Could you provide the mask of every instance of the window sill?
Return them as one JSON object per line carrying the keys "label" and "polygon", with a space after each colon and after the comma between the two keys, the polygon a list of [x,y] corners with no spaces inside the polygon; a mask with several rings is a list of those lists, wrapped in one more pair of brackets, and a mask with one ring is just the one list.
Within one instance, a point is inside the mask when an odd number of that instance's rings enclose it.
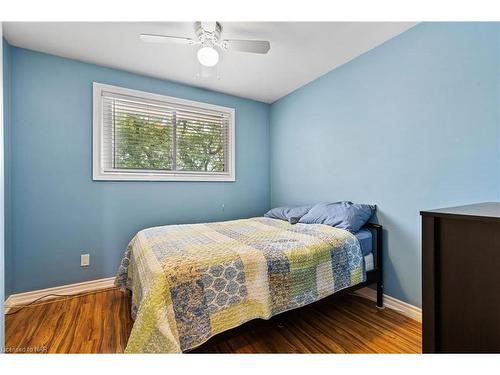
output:
{"label": "window sill", "polygon": [[214,174],[192,173],[137,173],[115,172],[100,172],[93,172],[93,180],[96,181],[189,181],[212,182],[234,182],[235,178],[234,174]]}

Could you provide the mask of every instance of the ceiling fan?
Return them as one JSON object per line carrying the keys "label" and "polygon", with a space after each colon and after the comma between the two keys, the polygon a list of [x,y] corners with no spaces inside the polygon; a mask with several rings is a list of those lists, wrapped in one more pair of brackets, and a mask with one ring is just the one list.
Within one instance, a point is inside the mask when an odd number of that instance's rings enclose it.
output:
{"label": "ceiling fan", "polygon": [[218,63],[219,59],[219,49],[223,51],[235,51],[262,54],[266,54],[270,48],[270,41],[249,40],[225,39],[221,39],[222,27],[219,22],[195,22],[194,26],[195,28],[196,39],[192,38],[172,36],[152,34],[140,34],[140,39],[145,42],[154,43],[171,43],[191,45],[199,45],[201,46],[197,53],[198,60],[203,66],[212,67]]}

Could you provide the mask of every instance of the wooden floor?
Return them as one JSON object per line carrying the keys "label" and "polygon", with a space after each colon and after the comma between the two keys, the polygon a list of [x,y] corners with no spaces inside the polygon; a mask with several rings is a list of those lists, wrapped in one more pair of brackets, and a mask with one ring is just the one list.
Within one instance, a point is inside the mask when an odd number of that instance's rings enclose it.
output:
{"label": "wooden floor", "polygon": [[[255,320],[235,329],[216,336],[191,353],[419,353],[421,349],[421,324],[403,316],[390,309],[378,310],[372,302],[357,296],[346,295],[338,298],[329,298],[311,305],[276,316],[268,321]],[[128,297],[117,289],[113,289],[64,300],[52,301],[24,309],[15,314],[6,316],[6,352],[91,353],[118,353],[124,350],[133,322],[130,317],[130,303]]]}

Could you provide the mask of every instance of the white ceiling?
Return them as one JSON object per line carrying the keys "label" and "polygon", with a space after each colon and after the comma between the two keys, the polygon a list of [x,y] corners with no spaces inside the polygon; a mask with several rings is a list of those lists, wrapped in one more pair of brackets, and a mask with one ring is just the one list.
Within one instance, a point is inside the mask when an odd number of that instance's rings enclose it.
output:
{"label": "white ceiling", "polygon": [[4,37],[13,45],[51,54],[196,86],[265,102],[271,103],[320,76],[412,27],[416,23],[363,22],[222,22],[222,39],[244,39],[269,40],[272,48],[267,55],[225,51],[218,66],[220,78],[198,78],[199,66],[196,57],[197,46],[170,44],[147,44],[139,40],[139,33],[148,33],[195,37],[193,22],[106,22],[102,23],[88,22],[5,22],[4,27]]}

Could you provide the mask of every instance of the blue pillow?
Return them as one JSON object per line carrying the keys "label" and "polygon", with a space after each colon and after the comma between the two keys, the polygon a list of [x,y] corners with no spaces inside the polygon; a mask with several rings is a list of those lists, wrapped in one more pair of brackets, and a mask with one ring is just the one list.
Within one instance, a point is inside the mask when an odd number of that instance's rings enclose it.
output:
{"label": "blue pillow", "polygon": [[351,202],[345,201],[344,202],[326,203],[320,203],[312,207],[299,221],[299,223],[312,224],[326,224],[338,228],[347,230],[353,233],[357,232],[372,216],[376,210],[376,206],[363,204],[355,204]]}
{"label": "blue pillow", "polygon": [[274,208],[270,210],[264,214],[265,217],[289,221],[290,223],[294,224],[299,221],[300,218],[304,215],[310,210],[312,206],[289,207],[280,207]]}

